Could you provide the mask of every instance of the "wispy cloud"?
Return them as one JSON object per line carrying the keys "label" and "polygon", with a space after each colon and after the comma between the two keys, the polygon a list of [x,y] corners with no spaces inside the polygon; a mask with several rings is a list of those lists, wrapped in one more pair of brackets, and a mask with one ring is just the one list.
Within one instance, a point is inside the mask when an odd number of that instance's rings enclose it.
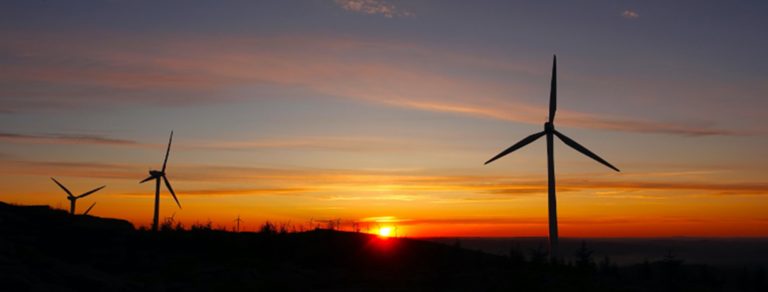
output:
{"label": "wispy cloud", "polygon": [[633,10],[626,10],[622,12],[622,17],[623,17],[627,19],[636,19],[640,17],[639,13]]}
{"label": "wispy cloud", "polygon": [[[83,103],[178,103],[180,98],[185,102],[218,103],[262,96],[246,97],[228,94],[226,88],[259,84],[302,89],[328,96],[360,100],[389,106],[535,124],[541,123],[545,109],[543,104],[531,104],[513,97],[528,91],[524,86],[455,76],[432,67],[454,67],[471,68],[480,72],[502,70],[509,75],[530,76],[544,73],[524,61],[496,60],[448,52],[437,52],[433,49],[408,43],[338,38],[283,37],[271,38],[223,38],[214,42],[182,37],[169,40],[146,39],[140,42],[162,49],[157,52],[140,54],[110,42],[95,43],[83,47],[79,42],[58,40],[51,43],[44,40],[29,41],[19,40],[3,44],[9,50],[34,51],[36,56],[42,55],[47,59],[77,59],[81,62],[61,63],[39,62],[31,56],[25,65],[0,67],[0,77],[17,85],[0,89],[0,108],[73,107]],[[691,124],[639,119],[564,110],[559,115],[560,125],[604,130],[696,136],[749,134],[720,128],[712,124]],[[391,55],[386,61],[376,56]],[[420,66],[423,62],[436,66]]]}
{"label": "wispy cloud", "polygon": [[[201,189],[181,189],[184,195],[201,196],[201,195],[208,196],[287,196],[304,194],[313,190],[312,189],[304,188],[203,188]],[[129,196],[147,196],[147,192],[139,192],[135,193],[125,193],[121,195]]]}
{"label": "wispy cloud", "polygon": [[390,18],[398,16],[413,16],[413,13],[399,8],[385,0],[335,0],[336,4],[345,10],[350,11],[367,14],[378,14]]}
{"label": "wispy cloud", "polygon": [[[209,142],[202,142],[198,144],[187,147],[191,148],[220,150],[242,150],[265,149],[298,149],[340,151],[351,152],[382,151],[401,151],[414,148],[414,143],[393,138],[389,139],[380,137],[332,137],[304,136],[302,137],[283,137],[256,139],[247,141]],[[427,144],[421,147],[428,147]]]}
{"label": "wispy cloud", "polygon": [[147,169],[137,165],[115,164],[80,162],[46,162],[34,161],[4,160],[0,166],[0,173],[8,175],[40,176],[44,178],[52,175],[88,178],[125,179],[129,179],[140,180],[143,172],[144,174]]}
{"label": "wispy cloud", "polygon": [[138,145],[136,141],[122,139],[118,139],[100,135],[82,134],[22,134],[16,133],[0,132],[0,141],[15,143],[51,144],[89,144],[112,145],[124,146],[129,145]]}
{"label": "wispy cloud", "polygon": [[394,216],[377,216],[373,217],[367,217],[356,220],[359,222],[368,222],[387,223],[392,223],[401,222],[409,220],[410,219],[400,219]]}
{"label": "wispy cloud", "polygon": [[[381,217],[369,217],[358,220],[360,222],[387,223],[403,226],[426,225],[431,225],[435,224],[442,225],[544,225],[548,224],[546,218],[534,217],[509,217],[487,216],[467,217],[445,218],[398,218],[391,216],[385,216]],[[646,224],[651,222],[656,223],[697,223],[713,221],[699,218],[683,217],[673,217],[643,218],[641,221],[636,218],[615,217],[597,218],[575,218],[563,217],[558,220],[561,225],[598,225],[621,224]]]}
{"label": "wispy cloud", "polygon": [[333,201],[400,201],[409,202],[414,201],[418,199],[423,199],[423,196],[403,195],[395,195],[373,196],[338,196],[324,197],[320,197],[318,198]]}
{"label": "wispy cloud", "polygon": [[[635,119],[601,116],[585,113],[574,112],[565,110],[560,113],[559,124],[572,127],[626,132],[645,133],[654,133],[689,136],[739,136],[755,134],[750,132],[729,130],[706,125],[694,125],[677,123],[657,122]],[[522,105],[517,106],[503,104],[497,107],[492,107],[485,105],[454,104],[443,102],[431,102],[403,100],[388,102],[394,105],[432,111],[447,112],[464,115],[535,124],[539,122],[536,118],[545,109]]]}
{"label": "wispy cloud", "polygon": [[[198,195],[296,195],[312,197],[319,200],[340,201],[382,200],[389,201],[431,201],[448,203],[495,200],[546,194],[546,181],[538,177],[532,178],[528,176],[452,175],[439,174],[424,170],[402,171],[326,169],[296,169],[176,164],[171,177],[176,182],[186,182],[187,186],[177,185],[178,189]],[[558,192],[591,192],[603,197],[619,197],[631,193],[636,198],[678,198],[682,196],[768,196],[768,183],[759,181],[711,182],[701,179],[690,179],[675,177],[671,180],[657,180],[641,177],[590,179],[579,176],[565,176],[558,180]],[[142,179],[147,165],[58,162],[7,161],[0,163],[0,175],[33,175],[46,177],[52,174],[62,176],[135,180]],[[242,188],[217,188],[210,185],[238,183]],[[198,187],[202,184],[209,184],[205,187]]]}
{"label": "wispy cloud", "polygon": [[667,191],[698,191],[714,195],[768,195],[768,183],[760,182],[742,182],[722,183],[700,182],[685,181],[665,182],[646,181],[640,180],[634,181],[629,180],[625,181],[617,181],[613,182],[605,181],[581,182],[563,182],[576,188],[591,189],[613,189],[631,191],[644,190]]}
{"label": "wispy cloud", "polygon": [[691,136],[742,136],[756,134],[748,131],[739,131],[719,128],[711,125],[698,125],[677,123],[661,122],[655,122],[642,120],[613,117],[598,116],[586,114],[565,112],[561,120],[564,124],[582,128],[602,129],[605,130],[642,133],[657,133],[678,135]]}
{"label": "wispy cloud", "polygon": [[[244,151],[258,149],[291,149],[352,152],[403,151],[417,149],[425,149],[434,145],[416,145],[411,141],[396,138],[343,136],[298,136],[296,137],[272,137],[257,139],[213,142],[201,141],[192,141],[175,145],[182,150],[221,150]],[[24,144],[74,144],[81,145],[85,144],[96,145],[126,146],[137,147],[165,147],[165,144],[145,144],[137,141],[100,135],[84,134],[64,134],[56,133],[34,134],[0,132],[0,142]]]}

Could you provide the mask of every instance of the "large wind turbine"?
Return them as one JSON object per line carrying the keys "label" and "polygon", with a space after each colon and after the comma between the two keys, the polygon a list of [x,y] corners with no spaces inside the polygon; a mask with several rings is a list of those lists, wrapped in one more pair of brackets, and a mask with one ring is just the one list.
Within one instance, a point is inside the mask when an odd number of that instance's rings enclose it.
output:
{"label": "large wind turbine", "polygon": [[[65,186],[55,179],[56,178],[51,177],[52,180],[62,189],[67,193],[67,198],[70,202],[70,214],[75,214],[76,204],[77,199],[79,199],[85,197],[98,191],[104,188],[106,186],[102,186],[82,194],[77,196],[74,196]],[[87,214],[91,209],[95,203],[89,207],[87,211],[83,214],[87,215]]]}
{"label": "large wind turbine", "polygon": [[549,223],[549,234],[550,252],[553,257],[558,257],[558,232],[556,198],[554,159],[553,136],[557,136],[560,140],[577,151],[618,172],[620,170],[609,163],[575,141],[556,130],[554,126],[554,121],[556,110],[557,93],[556,82],[556,56],[553,56],[553,61],[548,121],[544,125],[544,131],[533,134],[521,140],[484,163],[486,164],[490,163],[546,135],[547,144],[548,176],[548,201]]}
{"label": "large wind turbine", "polygon": [[163,164],[161,170],[150,170],[149,173],[150,176],[140,182],[142,183],[155,179],[155,190],[154,211],[152,227],[152,231],[156,232],[158,230],[159,210],[159,200],[160,186],[161,180],[164,182],[169,192],[170,192],[178,206],[181,210],[181,206],[172,187],[168,180],[166,176],[166,168],[167,164],[173,136],[173,131],[171,131],[166,153]]}

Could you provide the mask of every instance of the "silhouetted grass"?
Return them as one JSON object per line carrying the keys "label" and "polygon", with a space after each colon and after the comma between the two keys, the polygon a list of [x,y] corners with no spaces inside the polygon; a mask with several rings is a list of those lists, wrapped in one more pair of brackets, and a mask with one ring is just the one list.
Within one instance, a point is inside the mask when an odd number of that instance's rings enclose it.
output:
{"label": "silhouetted grass", "polygon": [[284,291],[335,290],[538,291],[766,291],[765,269],[761,265],[726,268],[687,263],[671,252],[661,259],[621,267],[608,258],[593,259],[591,248],[584,243],[571,260],[550,261],[544,247],[523,250],[513,247],[507,256],[493,255],[449,245],[410,239],[382,238],[364,233],[319,229],[300,232],[289,223],[264,223],[257,232],[230,232],[214,227],[212,222],[194,223],[187,229],[172,218],[163,221],[161,232],[154,233],[143,229],[136,230],[129,222],[86,216],[74,216],[46,207],[15,206],[0,203],[0,282],[2,291],[186,291],[279,290]]}

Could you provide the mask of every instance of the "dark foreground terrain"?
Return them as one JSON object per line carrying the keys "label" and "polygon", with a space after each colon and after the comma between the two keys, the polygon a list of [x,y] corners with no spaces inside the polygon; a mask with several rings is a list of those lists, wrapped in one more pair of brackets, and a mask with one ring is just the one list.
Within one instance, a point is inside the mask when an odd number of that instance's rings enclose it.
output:
{"label": "dark foreground terrain", "polygon": [[[567,259],[573,260],[583,243],[595,252],[591,255],[597,260],[601,260],[608,256],[613,263],[623,266],[662,260],[670,254],[680,259],[684,259],[686,264],[705,264],[711,266],[736,268],[746,266],[768,266],[768,238],[720,238],[669,237],[665,238],[560,238],[560,250]],[[458,242],[461,247],[499,255],[508,255],[511,249],[526,251],[547,246],[547,238],[538,237],[492,238],[422,238],[420,239],[441,243],[454,245]]]}
{"label": "dark foreground terrain", "polygon": [[298,291],[310,290],[353,291],[365,290],[502,291],[767,291],[765,267],[761,266],[745,266],[737,268],[722,268],[697,264],[689,264],[671,255],[660,260],[618,267],[606,259],[592,260],[589,248],[580,249],[579,254],[566,262],[550,263],[541,249],[513,250],[507,256],[495,255],[463,249],[457,246],[410,239],[384,239],[365,234],[324,230],[295,233],[281,233],[268,228],[258,233],[233,233],[197,227],[190,230],[167,230],[156,234],[136,229],[126,221],[85,216],[69,216],[66,212],[42,206],[17,206],[0,203],[0,291],[261,291],[265,290]]}

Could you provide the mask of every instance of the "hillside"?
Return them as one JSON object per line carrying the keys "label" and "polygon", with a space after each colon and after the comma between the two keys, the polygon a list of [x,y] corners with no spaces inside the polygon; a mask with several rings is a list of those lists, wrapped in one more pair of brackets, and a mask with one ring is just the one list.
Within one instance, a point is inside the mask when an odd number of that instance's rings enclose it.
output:
{"label": "hillside", "polygon": [[[410,291],[419,290],[458,291],[657,291],[689,286],[696,291],[722,291],[730,284],[716,282],[715,271],[708,271],[714,278],[704,282],[707,276],[693,273],[694,267],[687,267],[676,261],[648,264],[647,271],[641,266],[621,268],[610,265],[603,267],[590,262],[569,264],[553,264],[545,262],[543,254],[532,251],[528,261],[523,253],[506,256],[493,255],[438,243],[408,239],[382,238],[366,234],[325,230],[280,234],[272,232],[252,233],[235,233],[205,229],[165,231],[156,234],[135,229],[127,221],[89,216],[69,216],[66,212],[39,206],[17,206],[0,203],[0,280],[2,291],[217,291],[270,290],[293,291],[320,290],[343,291]],[[762,287],[764,280],[749,285]],[[744,291],[759,291],[748,286],[744,286]]]}

